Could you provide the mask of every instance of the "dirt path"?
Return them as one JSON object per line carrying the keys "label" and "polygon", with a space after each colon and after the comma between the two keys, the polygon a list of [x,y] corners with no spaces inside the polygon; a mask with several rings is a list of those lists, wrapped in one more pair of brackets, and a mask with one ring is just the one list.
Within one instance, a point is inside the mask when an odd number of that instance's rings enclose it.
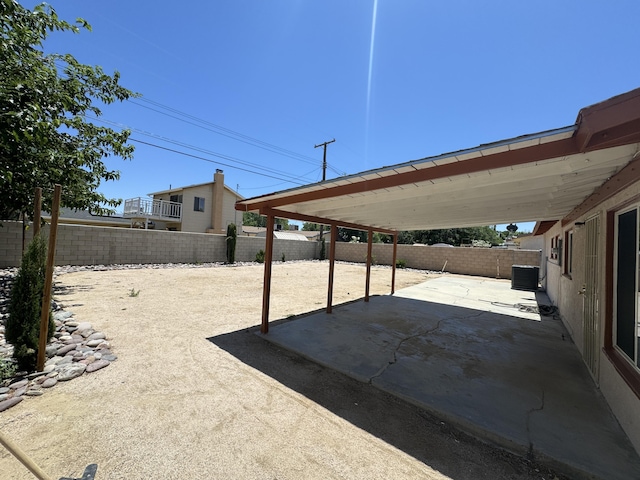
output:
{"label": "dirt path", "polygon": [[[42,397],[30,398],[0,415],[0,428],[54,478],[64,476],[80,477],[87,464],[98,463],[98,479],[316,479],[338,478],[513,479],[549,478],[522,460],[472,440],[416,408],[379,391],[270,345],[252,332],[260,320],[262,293],[262,265],[236,267],[122,270],[71,273],[58,277],[58,283],[65,287],[56,298],[81,321],[88,321],[107,335],[118,360],[105,369],[56,386]],[[272,321],[325,307],[328,266],[327,262],[294,262],[273,265],[271,317]],[[336,264],[334,304],[361,298],[364,293],[364,266]],[[0,447],[0,478],[27,479],[34,478],[12,457]],[[392,270],[375,266],[372,271],[371,294],[388,294]],[[430,279],[424,272],[398,270],[396,289]]]}

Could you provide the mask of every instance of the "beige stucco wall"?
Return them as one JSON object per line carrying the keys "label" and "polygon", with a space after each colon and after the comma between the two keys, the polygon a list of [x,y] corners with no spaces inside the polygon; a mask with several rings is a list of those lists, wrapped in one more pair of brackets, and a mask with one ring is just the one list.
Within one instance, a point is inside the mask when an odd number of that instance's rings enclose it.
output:
{"label": "beige stucco wall", "polygon": [[238,235],[240,236],[242,231],[241,227],[242,225],[242,212],[235,210],[235,203],[237,199],[236,195],[225,188],[224,190],[222,216],[222,223],[225,233],[229,224],[236,223]]}
{"label": "beige stucco wall", "polygon": [[[183,198],[182,221],[181,232],[191,232],[204,233],[212,227],[211,222],[211,216],[213,204],[213,198],[212,183],[194,187],[186,188],[182,190]],[[200,197],[205,199],[204,211],[200,212],[194,211],[194,201],[195,197]]]}
{"label": "beige stucco wall", "polygon": [[[640,181],[585,214],[564,228],[558,223],[545,234],[545,249],[543,253],[543,261],[547,266],[546,286],[548,295],[554,304],[558,306],[564,323],[581,353],[584,352],[583,313],[583,296],[578,294],[585,280],[585,268],[586,228],[581,225],[574,225],[596,216],[600,218],[598,272],[599,325],[599,372],[596,381],[615,415],[637,450],[640,451],[640,400],[617,372],[614,366],[602,350],[604,343],[605,314],[607,307],[605,303],[605,286],[607,211],[614,209],[640,193]],[[562,268],[549,259],[551,240],[556,234],[564,238],[564,233],[571,228],[574,232],[573,247],[573,271],[570,277],[562,274]]]}

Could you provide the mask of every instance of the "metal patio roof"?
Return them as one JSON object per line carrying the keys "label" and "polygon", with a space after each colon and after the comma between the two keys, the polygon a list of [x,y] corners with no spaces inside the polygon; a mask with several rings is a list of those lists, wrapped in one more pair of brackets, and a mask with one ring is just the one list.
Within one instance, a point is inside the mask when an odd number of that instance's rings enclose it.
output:
{"label": "metal patio roof", "polygon": [[391,232],[403,230],[447,228],[530,221],[559,221],[568,222],[630,182],[638,180],[640,140],[640,88],[581,110],[574,125],[479,146],[474,148],[397,164],[236,202],[236,209],[298,220]]}

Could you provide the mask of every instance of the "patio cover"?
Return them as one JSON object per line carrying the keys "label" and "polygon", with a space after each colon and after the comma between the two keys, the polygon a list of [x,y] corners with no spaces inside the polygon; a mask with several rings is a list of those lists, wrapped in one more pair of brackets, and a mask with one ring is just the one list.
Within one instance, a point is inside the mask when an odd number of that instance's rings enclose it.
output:
{"label": "patio cover", "polygon": [[237,202],[236,209],[266,214],[272,210],[277,217],[312,221],[329,225],[336,222],[341,225],[355,224],[367,229],[394,231],[478,226],[510,222],[571,220],[568,216],[603,185],[637,157],[640,138],[640,88],[581,110],[574,125],[479,146],[474,148],[398,164],[248,199]]}
{"label": "patio cover", "polygon": [[[640,179],[640,89],[636,89],[597,104],[581,109],[573,125],[483,145],[473,148],[407,162],[243,200],[236,202],[236,210],[257,212],[270,218],[277,217],[324,224],[392,234],[402,230],[433,229],[488,225],[511,222],[537,221],[535,233],[540,234],[560,220],[565,226],[598,204]],[[270,265],[265,265],[265,289]]]}

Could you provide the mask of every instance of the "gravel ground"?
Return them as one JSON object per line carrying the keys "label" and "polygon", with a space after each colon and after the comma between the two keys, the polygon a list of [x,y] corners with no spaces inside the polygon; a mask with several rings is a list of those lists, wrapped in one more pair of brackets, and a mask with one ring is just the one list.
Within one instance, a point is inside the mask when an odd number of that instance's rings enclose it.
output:
{"label": "gravel ground", "polygon": [[[542,467],[479,442],[405,402],[269,344],[253,333],[260,321],[263,267],[259,265],[219,266],[208,265],[177,268],[134,268],[79,271],[58,276],[56,299],[80,321],[90,322],[107,335],[118,360],[102,371],[58,385],[41,397],[31,398],[0,414],[0,430],[19,445],[54,479],[63,476],[80,477],[87,464],[98,463],[97,479],[326,479],[330,478],[353,479],[553,479],[557,476]],[[273,266],[271,316],[272,322],[325,307],[328,262],[289,262]],[[361,265],[336,264],[334,299],[335,304],[360,299],[364,293],[365,268]],[[0,447],[0,478],[33,479],[22,465]],[[372,267],[371,294],[389,293],[391,270],[387,267]],[[396,290],[437,276],[421,271],[397,270]]]}

